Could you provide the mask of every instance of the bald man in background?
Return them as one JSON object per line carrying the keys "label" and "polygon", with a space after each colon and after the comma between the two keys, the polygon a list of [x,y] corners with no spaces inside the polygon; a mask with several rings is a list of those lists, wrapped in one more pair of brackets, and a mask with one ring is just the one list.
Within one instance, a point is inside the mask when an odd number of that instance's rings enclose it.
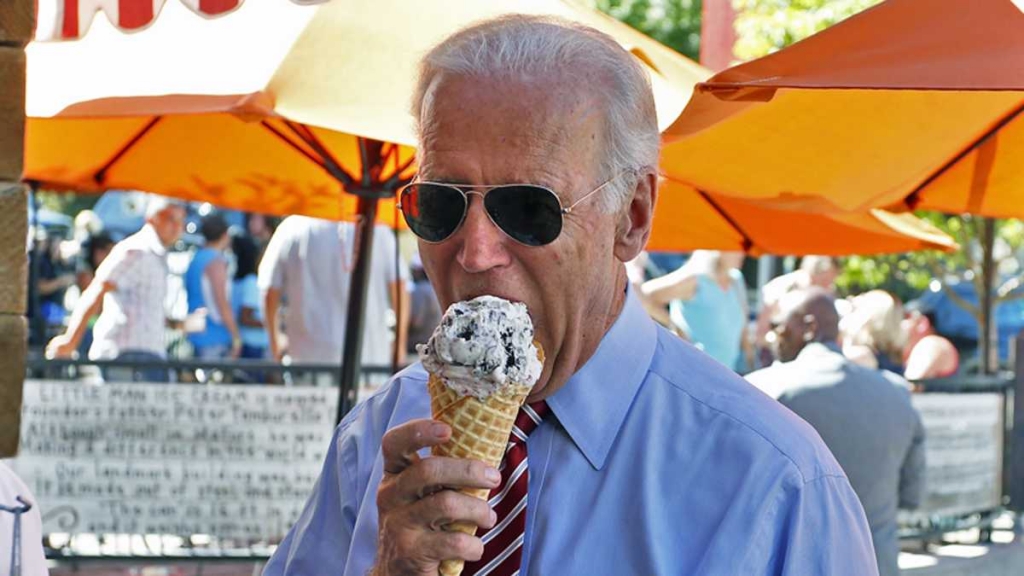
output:
{"label": "bald man in background", "polygon": [[924,432],[920,417],[910,403],[910,383],[895,374],[862,367],[844,357],[838,345],[838,316],[832,296],[819,286],[790,292],[782,297],[774,324],[776,353],[781,362],[748,375],[747,379],[812,425],[819,433],[846,473],[866,512],[881,576],[897,576],[899,551],[896,517],[898,508],[915,509],[923,499],[925,465]]}

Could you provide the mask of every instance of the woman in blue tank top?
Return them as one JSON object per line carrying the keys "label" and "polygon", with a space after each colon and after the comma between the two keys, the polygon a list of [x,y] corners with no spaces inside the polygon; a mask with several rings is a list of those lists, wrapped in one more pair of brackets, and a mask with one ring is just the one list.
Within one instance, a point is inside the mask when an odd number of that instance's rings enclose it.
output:
{"label": "woman in blue tank top", "polygon": [[219,215],[214,214],[204,217],[199,230],[206,241],[204,247],[196,252],[185,274],[184,281],[187,297],[189,315],[200,309],[207,310],[204,330],[188,334],[188,338],[195,350],[195,357],[202,359],[217,359],[238,356],[242,344],[228,295],[229,280],[227,263],[224,253],[230,243],[227,222]]}
{"label": "woman in blue tank top", "polygon": [[693,344],[724,365],[735,370],[742,368],[745,348],[743,344],[747,319],[747,300],[743,277],[738,268],[742,265],[744,254],[739,252],[724,252],[700,250],[693,253],[689,260],[676,271],[643,284],[641,292],[651,302],[658,305],[668,305],[672,321]]}

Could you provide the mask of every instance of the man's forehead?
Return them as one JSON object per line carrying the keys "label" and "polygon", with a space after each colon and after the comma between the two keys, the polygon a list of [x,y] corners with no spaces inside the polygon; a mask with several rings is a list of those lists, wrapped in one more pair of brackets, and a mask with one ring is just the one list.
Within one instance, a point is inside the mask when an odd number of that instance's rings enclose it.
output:
{"label": "man's forehead", "polygon": [[596,125],[600,125],[600,107],[593,92],[541,77],[518,79],[494,77],[460,76],[441,74],[431,85],[424,97],[421,121],[428,135],[432,132],[451,133],[470,130],[479,133],[495,132],[501,134],[504,141],[535,136],[565,139],[579,137],[580,133],[592,131]]}

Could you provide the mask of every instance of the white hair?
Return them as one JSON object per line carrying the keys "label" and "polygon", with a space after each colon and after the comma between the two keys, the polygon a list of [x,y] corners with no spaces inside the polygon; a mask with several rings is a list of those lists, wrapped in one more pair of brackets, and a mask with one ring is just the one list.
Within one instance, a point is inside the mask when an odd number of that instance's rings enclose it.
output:
{"label": "white hair", "polygon": [[172,208],[180,208],[184,209],[185,205],[182,201],[154,194],[148,194],[146,198],[145,215],[145,220],[148,221],[154,218],[160,213]]}
{"label": "white hair", "polygon": [[[639,62],[608,35],[595,29],[560,18],[542,16],[508,15],[472,25],[454,34],[432,49],[422,60],[412,108],[421,137],[424,99],[435,79],[444,74],[501,80],[547,78],[556,73],[561,82],[590,87],[589,94],[598,98],[604,106],[604,143],[599,168],[603,173],[601,182],[627,172],[631,173],[616,178],[605,188],[599,205],[604,212],[617,212],[627,204],[638,178],[646,172],[655,170],[658,163],[660,141],[654,100],[649,77]],[[594,87],[595,71],[600,83]]]}

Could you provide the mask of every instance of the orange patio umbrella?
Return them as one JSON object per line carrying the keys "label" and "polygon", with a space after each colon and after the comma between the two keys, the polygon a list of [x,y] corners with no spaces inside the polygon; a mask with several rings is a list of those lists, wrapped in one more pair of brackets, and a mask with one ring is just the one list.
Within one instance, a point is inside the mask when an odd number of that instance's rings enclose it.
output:
{"label": "orange patio umbrella", "polygon": [[[124,35],[109,20],[85,11],[89,31],[76,41],[32,43],[28,48],[26,154],[24,179],[39,187],[92,191],[119,188],[137,189],[234,208],[281,214],[296,213],[335,219],[358,217],[360,251],[353,273],[342,373],[342,390],[354,390],[373,219],[399,221],[390,198],[413,174],[413,132],[409,105],[418,60],[432,45],[472,22],[512,12],[557,15],[588,24],[611,34],[645,66],[651,78],[662,129],[676,119],[696,82],[706,77],[700,67],[631,28],[591,8],[569,0],[511,0],[414,3],[397,0],[340,0],[313,6],[266,0],[230,3],[237,9],[226,18],[199,19],[183,2],[168,0],[140,22],[135,5],[160,5],[152,0],[119,1],[114,24],[139,31]],[[64,6],[76,5],[81,34],[82,5],[66,0]],[[113,4],[91,1],[89,9]],[[343,406],[352,399],[343,391]]]}
{"label": "orange patio umbrella", "polygon": [[771,202],[748,201],[721,195],[703,193],[686,184],[670,178],[663,178],[654,215],[653,230],[646,249],[653,251],[688,251],[698,249],[712,249],[745,252],[753,256],[765,254],[792,255],[820,254],[824,255],[875,254],[934,249],[945,251],[955,250],[958,246],[947,234],[909,213],[896,214],[883,210],[875,209],[860,213],[830,214],[804,213],[773,207]]}
{"label": "orange patio umbrella", "polygon": [[861,211],[869,208],[924,209],[998,217],[1023,217],[1024,152],[1024,13],[1012,0],[889,0],[774,54],[725,70],[699,86],[682,116],[666,131],[665,171],[706,191],[750,199],[773,200],[777,206],[806,211]]}
{"label": "orange patio umbrella", "polygon": [[[331,2],[318,9],[284,1],[235,3],[236,13],[207,21],[196,16],[179,0],[166,0],[159,16],[143,22],[132,12],[79,17],[75,27],[60,19],[61,30],[92,29],[78,42],[34,43],[29,48],[27,155],[25,178],[47,187],[97,191],[112,188],[136,188],[229,207],[281,214],[297,213],[334,219],[354,216],[358,196],[343,193],[339,180],[351,189],[381,189],[385,199],[378,217],[388,224],[396,220],[389,193],[411,175],[412,148],[379,142],[414,143],[408,106],[418,57],[434,43],[464,24],[511,10],[558,14],[592,24],[614,35],[646,65],[654,83],[660,126],[667,127],[677,118],[695,84],[711,75],[704,68],[603,14],[560,0],[505,2],[447,2],[444,6],[418,5],[412,13],[401,0]],[[880,252],[944,246],[928,228],[909,223],[895,230],[870,215],[850,216],[851,227],[832,221],[827,243],[801,241],[794,226],[757,226],[782,217],[772,206],[743,205],[678,185],[667,186],[659,206],[652,246],[666,250],[724,247],[774,253],[852,253],[869,246]],[[127,28],[149,26],[131,35],[120,34],[111,23]]]}

